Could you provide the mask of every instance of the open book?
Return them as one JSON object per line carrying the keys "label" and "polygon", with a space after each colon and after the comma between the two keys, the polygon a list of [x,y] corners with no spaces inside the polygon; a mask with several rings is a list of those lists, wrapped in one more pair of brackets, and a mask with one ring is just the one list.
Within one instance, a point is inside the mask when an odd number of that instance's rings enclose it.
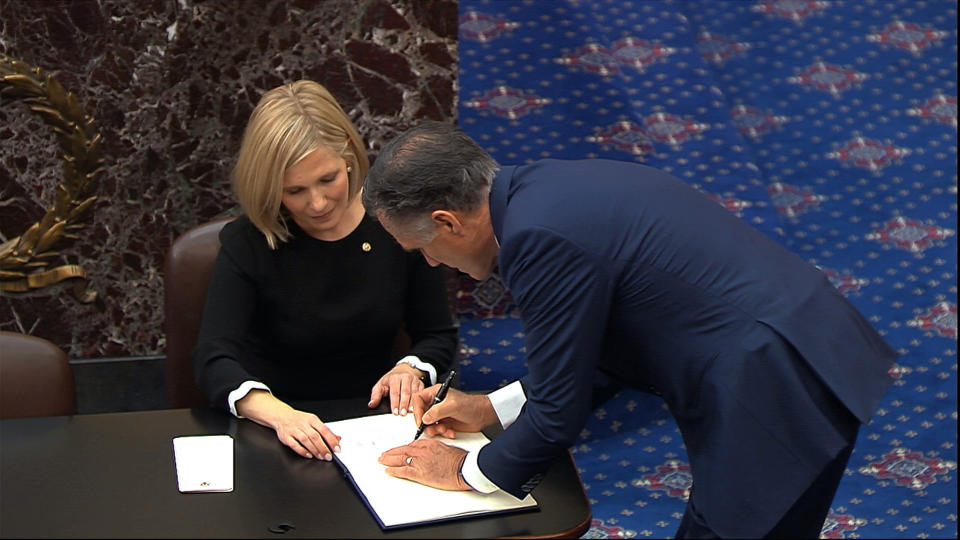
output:
{"label": "open book", "polygon": [[[413,415],[399,416],[383,414],[325,423],[333,432],[341,436],[341,452],[333,454],[349,476],[382,528],[386,529],[489,514],[537,508],[537,503],[530,494],[521,500],[501,491],[485,495],[477,492],[439,490],[411,481],[390,476],[385,471],[385,467],[377,462],[383,451],[412,442],[417,429]],[[479,449],[490,440],[481,433],[459,433],[456,439],[438,438],[443,442],[468,450]]]}

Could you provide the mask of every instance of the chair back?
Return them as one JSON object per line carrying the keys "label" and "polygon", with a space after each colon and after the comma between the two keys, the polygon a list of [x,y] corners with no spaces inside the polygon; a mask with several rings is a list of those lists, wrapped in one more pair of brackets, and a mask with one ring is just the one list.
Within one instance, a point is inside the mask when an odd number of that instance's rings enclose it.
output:
{"label": "chair back", "polygon": [[12,418],[72,415],[77,413],[75,379],[66,355],[59,347],[42,338],[8,331],[0,331],[0,418]]}
{"label": "chair back", "polygon": [[236,216],[228,216],[195,226],[178,237],[167,251],[164,266],[164,329],[166,337],[165,377],[167,404],[169,408],[187,408],[204,407],[208,404],[195,383],[192,363],[190,354],[197,342],[212,268],[220,247],[219,234],[224,225],[233,220]]}

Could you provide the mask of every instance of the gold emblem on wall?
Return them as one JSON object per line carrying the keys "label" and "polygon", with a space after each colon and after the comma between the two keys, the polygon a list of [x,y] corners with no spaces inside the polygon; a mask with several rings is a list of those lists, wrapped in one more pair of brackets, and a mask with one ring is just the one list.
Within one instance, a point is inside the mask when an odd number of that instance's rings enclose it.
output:
{"label": "gold emblem on wall", "polygon": [[0,244],[0,291],[7,293],[25,292],[46,287],[67,280],[73,280],[73,291],[77,299],[84,303],[93,302],[97,292],[87,289],[84,269],[75,263],[51,266],[60,255],[59,247],[64,241],[78,239],[76,232],[83,227],[82,221],[97,200],[95,193],[102,168],[99,146],[102,137],[95,131],[93,119],[85,114],[75,95],[67,90],[51,75],[45,75],[39,67],[33,67],[0,53],[0,94],[7,100],[11,99],[25,103],[53,129],[62,152],[63,180],[57,187],[55,201],[43,216],[23,233]]}

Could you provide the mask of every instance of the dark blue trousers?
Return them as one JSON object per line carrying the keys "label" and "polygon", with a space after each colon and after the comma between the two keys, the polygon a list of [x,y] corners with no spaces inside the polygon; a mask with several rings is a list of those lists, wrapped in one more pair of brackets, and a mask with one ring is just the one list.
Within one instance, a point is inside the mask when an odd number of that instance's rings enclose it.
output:
{"label": "dark blue trousers", "polygon": [[[765,538],[818,538],[853,448],[852,444],[842,451],[823,471],[810,487],[798,500],[772,530],[761,536]],[[691,496],[675,538],[720,538],[717,534],[709,527],[694,506]]]}

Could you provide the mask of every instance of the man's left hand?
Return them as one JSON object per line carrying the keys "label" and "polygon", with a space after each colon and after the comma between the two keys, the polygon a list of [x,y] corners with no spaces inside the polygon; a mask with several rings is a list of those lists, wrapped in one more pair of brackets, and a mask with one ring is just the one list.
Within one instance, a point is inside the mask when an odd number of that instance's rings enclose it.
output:
{"label": "man's left hand", "polygon": [[383,453],[378,461],[387,467],[386,471],[389,475],[414,481],[422,484],[440,489],[454,491],[468,491],[473,489],[461,479],[459,472],[466,453],[463,449],[445,444],[437,440],[429,439],[414,441],[407,445],[394,448]]}

